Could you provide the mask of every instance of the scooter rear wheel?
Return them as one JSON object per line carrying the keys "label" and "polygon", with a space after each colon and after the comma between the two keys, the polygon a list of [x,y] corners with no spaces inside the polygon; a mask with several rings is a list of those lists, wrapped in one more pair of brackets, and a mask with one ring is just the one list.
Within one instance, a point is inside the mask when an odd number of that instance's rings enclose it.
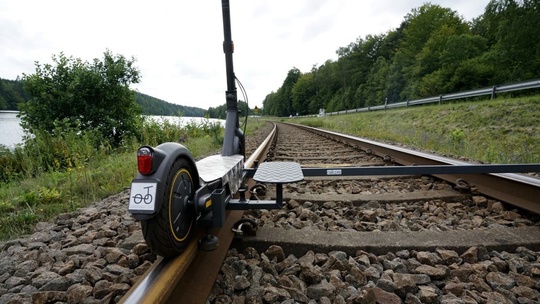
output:
{"label": "scooter rear wheel", "polygon": [[153,252],[164,257],[173,257],[182,253],[186,248],[195,229],[195,213],[193,205],[189,203],[193,198],[195,192],[198,187],[198,180],[193,179],[195,175],[192,166],[185,158],[178,158],[173,164],[166,180],[161,208],[156,216],[150,219],[141,222],[142,230],[146,242]]}

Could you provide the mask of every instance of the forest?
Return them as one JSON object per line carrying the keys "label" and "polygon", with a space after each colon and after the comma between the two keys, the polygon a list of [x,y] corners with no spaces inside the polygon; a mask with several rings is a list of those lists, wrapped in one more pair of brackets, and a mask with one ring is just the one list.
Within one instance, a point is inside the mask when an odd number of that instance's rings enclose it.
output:
{"label": "forest", "polygon": [[[226,104],[223,104],[217,107],[210,107],[208,110],[206,115],[207,115],[212,118],[224,119],[226,118],[226,114],[227,108]],[[239,99],[238,104],[238,109],[240,116],[245,116],[246,111],[249,115],[255,115],[259,114],[254,110],[256,109],[250,109],[247,103]]]}
{"label": "forest", "polygon": [[[143,114],[146,115],[182,116],[195,117],[203,117],[207,111],[201,108],[184,106],[167,102],[139,92],[135,92],[135,99],[137,103],[141,108]],[[13,80],[1,79],[0,77],[0,110],[10,110],[19,111],[19,104],[27,101],[31,97],[28,93],[24,91],[22,83],[19,79]]]}
{"label": "forest", "polygon": [[533,79],[540,77],[540,34],[538,28],[540,21],[540,0],[492,0],[486,5],[484,13],[471,21],[464,20],[457,11],[429,3],[411,10],[404,18],[399,27],[382,34],[368,35],[337,49],[337,60],[328,60],[320,66],[314,65],[310,71],[303,72],[293,67],[287,74],[281,87],[267,95],[263,102],[264,114],[278,116],[317,114],[322,107],[329,112],[397,102]]}
{"label": "forest", "polygon": [[137,104],[141,107],[143,115],[157,115],[174,116],[197,117],[203,117],[207,111],[201,108],[185,106],[171,103],[150,96],[142,93],[136,92],[135,97]]}

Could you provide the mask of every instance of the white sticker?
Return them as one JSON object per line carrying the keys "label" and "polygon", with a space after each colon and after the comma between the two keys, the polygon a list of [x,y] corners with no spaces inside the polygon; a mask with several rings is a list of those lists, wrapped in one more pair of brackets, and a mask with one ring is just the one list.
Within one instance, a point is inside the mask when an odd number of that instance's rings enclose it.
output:
{"label": "white sticker", "polygon": [[330,169],[332,170],[327,170],[327,175],[340,175],[342,174],[342,170],[340,169]]}
{"label": "white sticker", "polygon": [[128,210],[131,211],[142,211],[140,210],[148,211],[152,211],[154,210],[156,195],[157,183],[153,182],[133,182],[131,185],[131,189]]}

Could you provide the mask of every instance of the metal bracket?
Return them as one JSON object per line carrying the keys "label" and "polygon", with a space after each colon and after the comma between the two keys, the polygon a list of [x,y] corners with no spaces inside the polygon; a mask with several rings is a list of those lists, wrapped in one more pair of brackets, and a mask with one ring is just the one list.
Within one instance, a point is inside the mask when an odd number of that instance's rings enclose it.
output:
{"label": "metal bracket", "polygon": [[259,165],[253,177],[254,180],[260,183],[272,183],[276,184],[276,200],[246,200],[245,195],[245,188],[240,193],[240,199],[233,199],[229,201],[226,209],[231,210],[271,209],[278,209],[282,208],[283,202],[283,184],[297,182],[303,180],[304,176],[301,168],[299,164],[294,162],[266,162]]}
{"label": "metal bracket", "polygon": [[258,227],[257,222],[251,219],[242,219],[237,222],[233,225],[232,230],[235,234],[235,238],[242,238],[244,235],[255,236]]}

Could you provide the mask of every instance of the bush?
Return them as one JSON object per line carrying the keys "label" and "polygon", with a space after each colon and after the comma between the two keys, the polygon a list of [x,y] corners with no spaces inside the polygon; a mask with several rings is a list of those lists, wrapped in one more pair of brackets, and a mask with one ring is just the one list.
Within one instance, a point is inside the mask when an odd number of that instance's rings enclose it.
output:
{"label": "bush", "polygon": [[[84,62],[80,59],[68,58],[62,53],[58,56],[53,56],[54,65],[49,64],[41,65],[36,61],[36,73],[23,76],[23,88],[32,96],[28,102],[19,104],[21,111],[20,116],[23,128],[28,132],[35,135],[39,132],[46,132],[54,136],[69,129],[88,130],[100,133],[102,137],[114,146],[121,146],[123,138],[136,134],[140,126],[141,121],[141,111],[135,100],[134,92],[129,88],[130,83],[139,83],[139,72],[134,66],[134,59],[128,60],[123,55],[114,55],[107,50],[102,61],[95,59],[92,63]],[[57,128],[60,120],[62,129]]]}

